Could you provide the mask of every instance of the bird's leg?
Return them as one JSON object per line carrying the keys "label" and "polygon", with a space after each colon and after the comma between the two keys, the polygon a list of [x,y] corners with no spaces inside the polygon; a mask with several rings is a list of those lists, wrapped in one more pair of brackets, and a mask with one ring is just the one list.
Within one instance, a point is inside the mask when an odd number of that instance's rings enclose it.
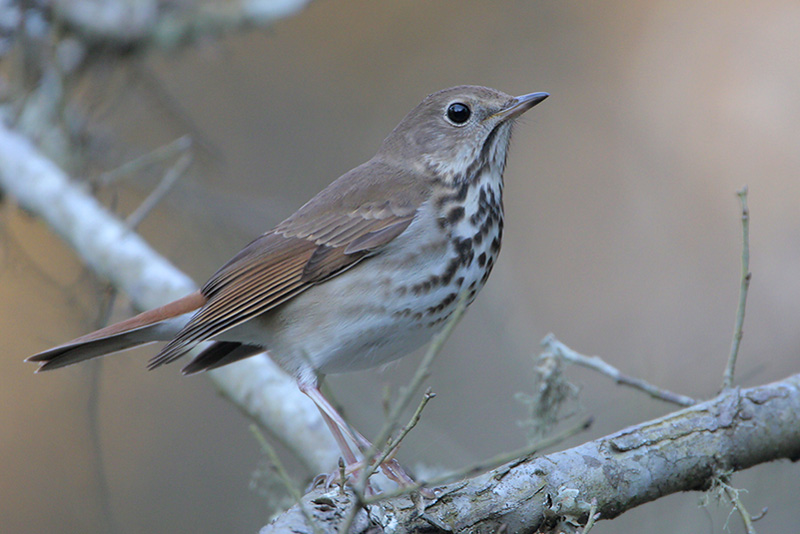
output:
{"label": "bird's leg", "polygon": [[[334,438],[345,456],[345,461],[349,466],[358,463],[354,455],[344,437],[344,434],[354,442],[362,453],[369,451],[374,446],[363,435],[348,425],[337,411],[322,394],[317,384],[299,383],[300,390],[313,401],[320,411]],[[397,460],[392,458],[387,460],[380,466],[386,476],[402,487],[407,487],[415,484],[414,480],[406,473]]]}
{"label": "bird's leg", "polygon": [[[329,417],[325,411],[318,407],[323,418],[343,454],[346,468],[344,474],[345,478],[352,474],[355,474],[363,466],[362,462],[359,462],[350,447],[336,422]],[[338,473],[333,473],[323,477],[325,488],[331,486]],[[374,492],[368,480],[366,489],[367,495],[373,495]]]}
{"label": "bird's leg", "polygon": [[329,417],[326,412],[321,409],[319,410],[326,424],[331,432],[341,451],[344,457],[345,463],[348,466],[358,463],[357,459],[350,447],[336,422]]}

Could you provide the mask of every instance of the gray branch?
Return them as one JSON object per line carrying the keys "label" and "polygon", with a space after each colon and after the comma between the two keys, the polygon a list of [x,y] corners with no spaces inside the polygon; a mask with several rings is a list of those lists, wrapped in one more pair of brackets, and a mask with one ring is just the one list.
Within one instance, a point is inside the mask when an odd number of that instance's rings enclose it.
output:
{"label": "gray branch", "polygon": [[[611,519],[635,507],[676,492],[708,490],[715,478],[762,463],[781,459],[800,460],[800,378],[799,374],[778,382],[749,389],[729,389],[713,399],[654,420],[639,424],[571,449],[535,458],[521,459],[471,479],[461,481],[436,489],[437,499],[425,501],[423,512],[407,495],[382,501],[360,512],[350,533],[391,531],[395,533],[430,532],[549,532],[565,524],[585,525],[594,502],[600,519]],[[328,533],[338,532],[339,523],[353,503],[352,493],[340,494],[338,488],[333,491],[315,490],[305,496],[303,502],[314,518],[316,531]],[[261,530],[261,534],[285,532],[305,533],[314,531],[296,505]]]}

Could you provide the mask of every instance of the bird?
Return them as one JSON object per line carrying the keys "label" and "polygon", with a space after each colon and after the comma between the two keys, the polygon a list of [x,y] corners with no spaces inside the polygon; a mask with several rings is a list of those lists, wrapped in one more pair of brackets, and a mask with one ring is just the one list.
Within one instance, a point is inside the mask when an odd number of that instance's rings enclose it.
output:
{"label": "bird", "polygon": [[[541,91],[515,97],[488,87],[465,85],[434,92],[409,112],[383,141],[373,158],[342,175],[273,229],[257,237],[217,271],[197,292],[29,357],[27,361],[39,363],[37,372],[55,369],[151,342],[168,342],[148,363],[149,370],[171,363],[199,345],[207,342],[182,370],[185,375],[210,370],[265,352],[296,381],[300,389],[315,403],[338,444],[348,467],[360,462],[347,441],[348,437],[362,452],[371,445],[365,437],[351,428],[319,389],[323,375],[375,367],[404,356],[427,342],[442,328],[462,299],[469,305],[486,282],[500,250],[503,231],[503,178],[514,120],[549,96]],[[412,480],[393,459],[380,466],[388,476],[403,484]]]}

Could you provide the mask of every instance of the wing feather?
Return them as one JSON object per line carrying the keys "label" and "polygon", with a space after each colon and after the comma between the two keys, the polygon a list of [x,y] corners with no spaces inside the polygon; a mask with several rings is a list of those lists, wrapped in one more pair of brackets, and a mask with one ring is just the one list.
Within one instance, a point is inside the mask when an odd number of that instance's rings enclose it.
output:
{"label": "wing feather", "polygon": [[[208,301],[170,343],[148,363],[151,368],[173,361],[198,344],[278,306],[302,292],[356,265],[365,258],[380,252],[381,248],[401,234],[413,221],[420,206],[426,198],[424,183],[415,176],[402,176],[392,167],[383,162],[372,161],[348,173],[332,184],[275,229],[257,238],[212,276],[200,291]],[[384,180],[392,180],[401,186],[398,190],[386,194],[390,198],[368,203],[367,198],[381,198],[376,189],[385,185]],[[371,173],[368,180],[358,179],[365,172]]]}

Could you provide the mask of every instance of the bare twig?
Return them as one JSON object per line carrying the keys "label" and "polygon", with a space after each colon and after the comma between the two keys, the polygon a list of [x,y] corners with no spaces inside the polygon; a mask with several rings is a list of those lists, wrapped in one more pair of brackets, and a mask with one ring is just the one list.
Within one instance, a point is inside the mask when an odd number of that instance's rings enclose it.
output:
{"label": "bare twig", "polygon": [[747,534],[756,534],[751,516],[744,506],[739,497],[739,490],[731,487],[726,484],[724,488],[725,493],[742,519]]}
{"label": "bare twig", "polygon": [[262,451],[267,455],[269,460],[274,467],[285,487],[298,505],[308,524],[316,534],[320,534],[320,530],[315,521],[311,513],[306,507],[301,494],[288,474],[274,449],[269,443],[256,424],[251,424],[249,428],[251,432],[257,440]]}
{"label": "bare twig", "polygon": [[340,457],[338,463],[338,471],[339,477],[338,481],[340,495],[345,495],[345,488],[347,480],[346,463],[345,465],[344,459]]}
{"label": "bare twig", "polygon": [[[736,511],[742,519],[747,534],[756,534],[753,524],[754,520],[744,506],[739,496],[741,492],[746,490],[734,488],[729,482],[732,472],[730,471],[716,475],[714,479],[711,491],[720,502],[724,497],[730,502],[733,507],[728,517],[728,522],[731,515]],[[762,511],[759,518],[766,512]],[[727,530],[727,520],[725,530]]]}
{"label": "bare twig", "polygon": [[129,175],[156,164],[169,159],[180,153],[184,153],[192,147],[192,138],[188,135],[184,135],[139,157],[127,162],[112,170],[101,174],[98,178],[97,181],[100,186],[107,186],[120,179],[125,176]]}
{"label": "bare twig", "polygon": [[684,407],[693,405],[696,401],[690,397],[672,392],[658,387],[644,380],[623,374],[620,370],[609,364],[597,356],[585,356],[574,351],[555,338],[554,334],[548,334],[541,343],[544,349],[557,355],[569,362],[578,365],[594,370],[609,377],[617,383],[638,389],[657,399]]}
{"label": "bare twig", "polygon": [[141,85],[149,97],[153,99],[153,108],[163,110],[170,118],[176,120],[182,130],[188,132],[195,146],[214,161],[224,161],[224,155],[198,124],[180,99],[175,97],[163,81],[148,65],[146,61],[135,61],[130,64],[131,70],[131,82]]}
{"label": "bare twig", "polygon": [[429,401],[435,397],[435,393],[432,392],[431,388],[428,388],[413,415],[409,421],[401,430],[395,438],[388,441],[384,451],[373,464],[377,466],[380,465],[396,452],[401,442],[406,436],[416,425],[419,422],[422,412]]}
{"label": "bare twig", "polygon": [[135,211],[128,216],[125,222],[130,229],[135,229],[147,216],[150,212],[163,198],[171,189],[180,177],[184,175],[189,166],[191,165],[193,158],[190,152],[184,152],[176,162],[164,175],[160,182],[138,207]]}
{"label": "bare twig", "polygon": [[[93,463],[96,480],[100,490],[98,493],[104,520],[110,533],[118,531],[110,500],[111,495],[101,439],[100,416],[100,382],[102,367],[102,359],[89,368],[89,384],[86,389],[88,394],[86,416],[88,424],[88,433],[91,444],[91,452],[94,457]],[[108,285],[107,297],[100,304],[100,311],[98,319],[95,323],[96,329],[108,324],[118,292],[113,286]]]}
{"label": "bare twig", "polygon": [[743,326],[747,296],[752,273],[749,270],[749,211],[747,203],[747,197],[748,189],[745,185],[737,194],[740,200],[742,209],[742,226],[743,244],[741,266],[741,280],[737,313],[734,331],[729,358],[724,374],[722,388],[726,389],[731,387],[733,383],[735,367],[741,342],[743,335]]}
{"label": "bare twig", "polygon": [[734,487],[729,483],[734,471],[731,468],[726,470],[716,472],[712,480],[712,485],[708,492],[706,492],[701,501],[701,506],[708,506],[711,497],[715,498],[718,504],[728,500],[732,506],[725,523],[724,530],[728,530],[728,524],[734,512],[738,513],[742,520],[747,534],[756,534],[753,523],[765,515],[767,510],[765,507],[756,517],[752,517],[745,507],[740,498],[740,493],[748,491]]}
{"label": "bare twig", "polygon": [[583,529],[582,534],[588,534],[595,523],[598,518],[599,520],[599,515],[597,512],[597,499],[593,498],[591,502],[591,506],[586,524],[585,524]]}

